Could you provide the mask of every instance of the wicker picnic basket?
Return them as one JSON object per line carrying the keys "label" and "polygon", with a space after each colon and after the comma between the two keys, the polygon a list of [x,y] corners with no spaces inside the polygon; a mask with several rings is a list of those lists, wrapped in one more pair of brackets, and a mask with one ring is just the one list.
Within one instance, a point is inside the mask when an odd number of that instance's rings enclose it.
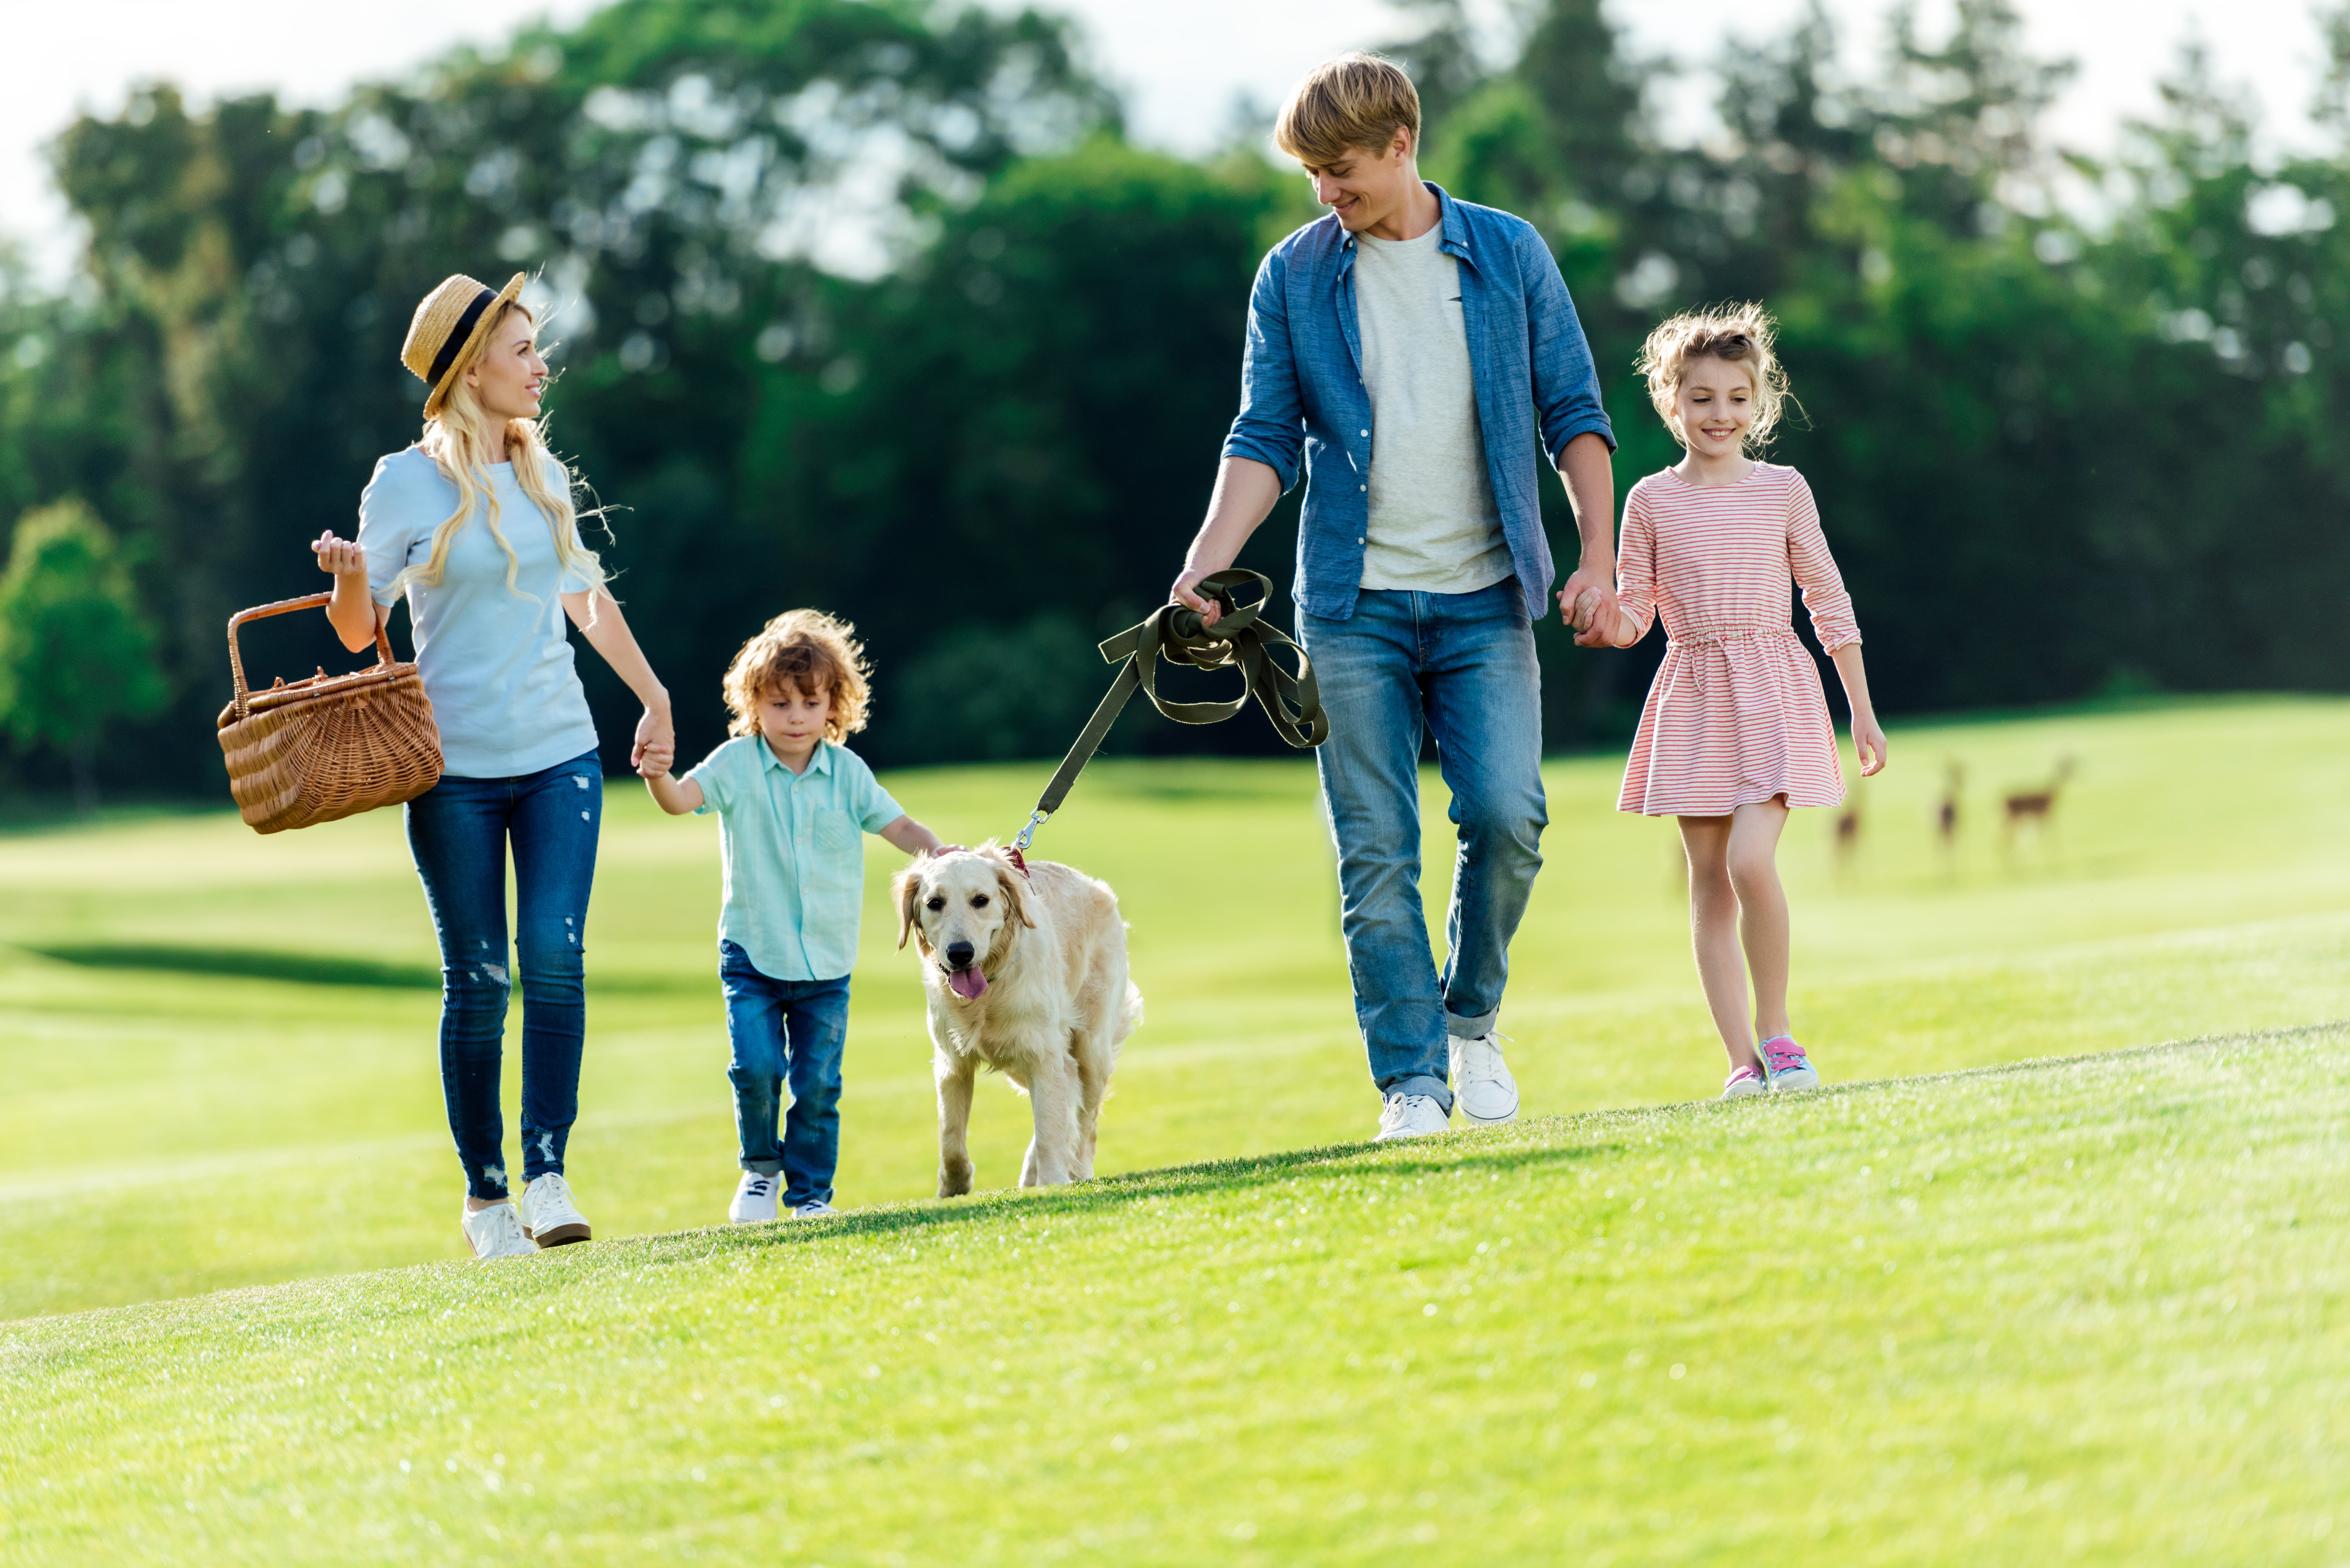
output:
{"label": "wicker picnic basket", "polygon": [[237,646],[237,628],[246,621],[328,605],[331,596],[324,593],[245,609],[230,618],[227,634],[234,685],[233,702],[221,712],[217,726],[234,794],[245,823],[263,835],[322,823],[411,799],[434,786],[443,767],[434,718],[415,663],[396,663],[384,628],[376,628],[378,664],[358,672],[329,677],[326,672],[289,684],[281,678],[260,693],[249,691]]}

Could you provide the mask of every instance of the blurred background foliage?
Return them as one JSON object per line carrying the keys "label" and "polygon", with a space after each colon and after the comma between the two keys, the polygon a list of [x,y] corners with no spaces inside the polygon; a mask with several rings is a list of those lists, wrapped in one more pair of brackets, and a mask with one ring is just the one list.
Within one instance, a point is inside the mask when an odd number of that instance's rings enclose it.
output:
{"label": "blurred background foliage", "polygon": [[[102,748],[19,722],[15,785],[211,794],[222,784],[213,720],[228,689],[222,628],[233,609],[323,587],[302,543],[329,525],[347,534],[373,462],[415,437],[421,389],[396,361],[412,302],[447,273],[531,270],[556,345],[550,434],[609,507],[607,551],[633,623],[676,698],[688,757],[723,735],[716,677],[739,641],[781,607],[818,604],[859,624],[880,672],[868,756],[888,763],[1057,753],[1107,680],[1091,644],[1157,603],[1202,507],[1235,395],[1248,282],[1264,248],[1315,213],[1303,180],[1267,162],[1259,125],[1196,162],[1136,148],[1058,19],[883,0],[620,0],[568,31],[537,27],[317,111],[258,97],[192,106],[162,82],[62,131],[55,166],[88,238],[78,275],[59,294],[0,267],[0,526],[16,556],[67,504],[146,624],[109,632],[134,658]],[[1594,343],[1620,436],[1618,490],[1674,456],[1629,371],[1633,348],[1660,314],[1697,302],[1755,296],[1776,309],[1803,407],[1775,454],[1807,472],[1859,604],[1880,702],[1892,714],[2162,691],[2350,688],[2349,447],[2327,431],[2350,372],[2334,327],[2350,299],[2350,126],[2341,56],[2314,111],[2336,150],[2281,161],[2255,157],[2249,109],[2184,48],[2160,116],[2095,161],[2047,145],[2036,127],[2064,67],[2027,57],[2006,0],[1960,0],[1956,33],[1929,46],[1908,28],[1860,80],[1837,71],[1825,17],[1723,57],[1722,135],[1689,148],[1659,135],[1651,64],[1628,56],[1592,0],[1540,0],[1513,60],[1487,60],[1451,0],[1425,0],[1392,51],[1413,67],[1430,111],[1423,170],[1457,194],[1524,214],[1553,244]],[[1540,635],[1552,748],[1602,745],[1626,733],[1657,649],[1584,653],[1552,627]],[[1193,732],[1133,713],[1111,750],[1278,750],[1256,720]],[[255,675],[346,662],[319,623],[253,640]],[[1243,559],[1287,587],[1294,494]],[[625,692],[585,659],[605,733],[628,734]],[[1573,535],[1554,484],[1554,539]]]}

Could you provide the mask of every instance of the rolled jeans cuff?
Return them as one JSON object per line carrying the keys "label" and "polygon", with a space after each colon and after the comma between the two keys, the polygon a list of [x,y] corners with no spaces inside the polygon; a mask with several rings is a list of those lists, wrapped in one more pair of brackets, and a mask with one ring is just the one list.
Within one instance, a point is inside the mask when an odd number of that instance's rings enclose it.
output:
{"label": "rolled jeans cuff", "polygon": [[1437,1100],[1449,1117],[1453,1107],[1453,1096],[1447,1083],[1442,1079],[1429,1075],[1416,1075],[1401,1077],[1382,1086],[1383,1096],[1408,1095],[1422,1095]]}
{"label": "rolled jeans cuff", "polygon": [[1444,1014],[1448,1036],[1462,1039],[1475,1039],[1494,1032],[1498,1022],[1498,1006],[1476,1016],[1466,1016],[1448,1012]]}
{"label": "rolled jeans cuff", "polygon": [[743,1169],[747,1173],[775,1177],[780,1177],[784,1164],[779,1158],[771,1159],[743,1159],[740,1163]]}

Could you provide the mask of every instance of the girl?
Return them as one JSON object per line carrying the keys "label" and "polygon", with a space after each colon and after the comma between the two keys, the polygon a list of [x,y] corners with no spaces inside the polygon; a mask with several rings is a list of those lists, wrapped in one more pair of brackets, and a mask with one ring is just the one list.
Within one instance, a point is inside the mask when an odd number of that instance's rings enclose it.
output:
{"label": "girl", "polygon": [[1639,358],[1654,407],[1686,451],[1679,464],[1640,481],[1627,494],[1620,542],[1617,647],[1637,643],[1660,613],[1669,642],[1640,718],[1617,809],[1678,818],[1689,865],[1693,945],[1702,986],[1732,1067],[1722,1097],[1816,1086],[1820,1078],[1792,1034],[1786,1013],[1790,922],[1774,855],[1790,807],[1835,805],[1845,794],[1835,743],[1816,669],[1793,630],[1790,578],[1801,586],[1814,631],[1841,676],[1864,776],[1886,765],[1886,739],[1873,714],[1851,603],[1826,545],[1810,489],[1795,469],[1756,461],[1786,401],[1785,376],[1773,351],[1773,322],[1758,306],[1677,315],[1649,334]]}
{"label": "girl", "polygon": [[[440,1045],[444,1099],[468,1189],[461,1225],[473,1255],[485,1261],[590,1238],[564,1178],[565,1144],[575,1117],[584,1031],[583,945],[602,800],[598,740],[562,623],[566,616],[645,704],[629,756],[640,771],[665,774],[674,752],[670,703],[607,588],[598,557],[579,541],[568,469],[546,448],[537,418],[547,373],[517,275],[497,292],[462,275],[448,278],[418,306],[400,358],[429,388],[422,440],[380,461],[362,498],[356,542],[325,532],[310,547],[335,581],[328,616],[348,649],[366,649],[403,591],[408,597],[420,670],[439,729],[445,770],[437,785],[405,807],[409,844],[436,929],[444,976]],[[510,979],[504,874],[510,844],[516,874],[519,973],[524,997],[522,1118],[525,1188],[520,1212],[509,1199],[498,1086]]]}

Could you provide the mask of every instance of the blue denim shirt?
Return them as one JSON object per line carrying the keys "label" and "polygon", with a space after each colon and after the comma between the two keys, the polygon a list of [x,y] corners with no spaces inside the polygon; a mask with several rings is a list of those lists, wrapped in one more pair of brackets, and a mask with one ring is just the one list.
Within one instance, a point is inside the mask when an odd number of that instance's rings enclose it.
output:
{"label": "blue denim shirt", "polygon": [[[1307,486],[1299,531],[1295,597],[1306,613],[1333,620],[1350,618],[1359,590],[1367,530],[1367,483],[1376,430],[1362,369],[1361,342],[1352,276],[1357,244],[1332,213],[1284,238],[1263,261],[1251,295],[1241,408],[1222,455],[1252,459],[1274,468],[1285,491],[1298,482],[1302,447]],[[1532,225],[1510,213],[1455,200],[1431,182],[1441,210],[1440,249],[1459,259],[1466,334],[1489,479],[1530,619],[1544,618],[1555,567],[1539,514],[1539,454],[1554,464],[1570,439],[1590,431],[1616,446],[1586,341],[1555,261]]]}

